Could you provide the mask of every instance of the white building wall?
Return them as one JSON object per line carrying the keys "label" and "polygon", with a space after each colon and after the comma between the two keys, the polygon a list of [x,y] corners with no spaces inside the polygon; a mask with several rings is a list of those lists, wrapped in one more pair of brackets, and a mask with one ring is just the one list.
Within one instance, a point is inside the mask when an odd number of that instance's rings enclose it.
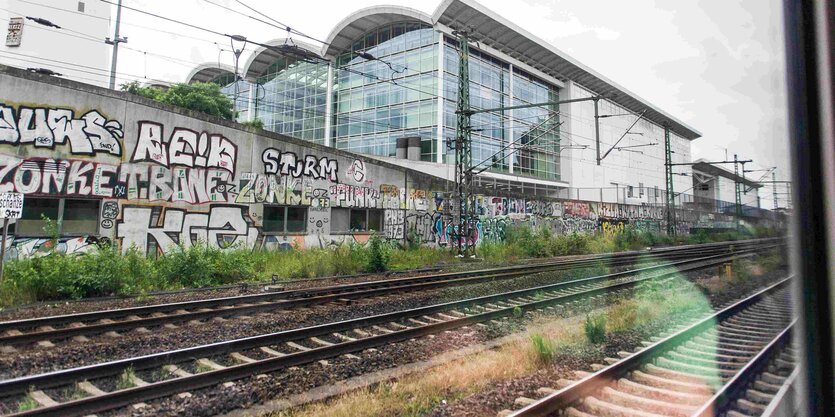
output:
{"label": "white building wall", "polygon": [[[718,190],[717,193],[719,200],[728,202],[735,203],[735,182],[731,179],[719,176],[716,182]],[[757,206],[757,198],[759,190],[755,188],[750,190],[746,193],[742,194],[741,202],[744,205],[755,207]],[[745,187],[744,183],[741,187]]]}
{"label": "white building wall", "polygon": [[[0,40],[0,63],[21,68],[46,68],[61,74],[66,78],[101,86],[107,86],[109,78],[110,45],[104,43],[104,39],[109,35],[111,5],[95,0],[42,0],[34,2],[25,2],[17,0],[0,0],[0,27],[2,27],[2,40]],[[25,17],[20,46],[5,46],[10,17]],[[62,27],[62,29],[47,27],[25,19],[26,16],[40,17]],[[117,77],[117,84],[121,81]]]}
{"label": "white building wall", "polygon": [[[643,203],[663,203],[663,196],[653,197],[654,193],[646,190],[656,188],[665,190],[664,143],[664,128],[642,118],[631,130],[643,135],[628,134],[617,146],[628,146],[655,143],[655,145],[630,149],[636,152],[613,150],[602,161],[600,166],[596,166],[594,103],[589,101],[561,105],[561,121],[565,122],[561,129],[563,146],[587,145],[586,149],[570,149],[562,152],[563,179],[569,182],[572,188],[579,188],[569,197],[576,198],[638,204]],[[601,157],[608,151],[635,120],[637,115],[631,115],[600,118]],[[692,161],[690,141],[671,132],[672,158],[673,163]],[[674,191],[692,195],[691,167],[687,166],[676,166],[674,172],[688,174],[674,177]],[[592,97],[593,93],[570,81],[561,92],[561,100]],[[599,100],[599,115],[625,114],[630,112],[606,100]],[[632,185],[634,197],[630,198],[624,189]],[[645,190],[642,197],[639,188],[642,183]],[[609,188],[600,196],[599,188]],[[596,198],[591,193],[598,193]]]}

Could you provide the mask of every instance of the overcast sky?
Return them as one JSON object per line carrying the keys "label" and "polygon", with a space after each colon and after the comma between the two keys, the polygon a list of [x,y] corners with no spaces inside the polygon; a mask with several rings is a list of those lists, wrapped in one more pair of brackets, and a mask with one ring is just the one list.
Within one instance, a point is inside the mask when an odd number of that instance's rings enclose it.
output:
{"label": "overcast sky", "polygon": [[[778,176],[788,178],[788,159],[781,2],[777,0],[708,0],[700,1],[606,0],[480,0],[482,4],[552,44],[581,62],[702,132],[703,137],[693,142],[694,157],[721,160],[738,152],[741,159],[753,159],[758,169],[778,165]],[[120,51],[119,71],[170,81],[183,81],[192,66],[207,61],[233,64],[228,39],[125,10],[122,17],[122,35],[129,36],[129,47],[174,57],[187,62],[176,62],[130,50]],[[244,0],[246,4],[314,38],[324,39],[339,21],[360,8],[388,4],[407,6],[432,14],[440,1],[391,0],[305,1]],[[124,0],[124,4],[230,34],[239,34],[260,42],[286,36],[283,31],[216,7],[212,2],[255,15],[233,0]],[[247,52],[240,60],[245,63]]]}

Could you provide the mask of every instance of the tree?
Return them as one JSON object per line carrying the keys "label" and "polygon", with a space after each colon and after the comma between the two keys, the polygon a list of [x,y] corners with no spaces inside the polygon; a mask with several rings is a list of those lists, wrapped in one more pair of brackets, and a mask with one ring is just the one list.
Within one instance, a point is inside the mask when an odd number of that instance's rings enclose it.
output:
{"label": "tree", "polygon": [[173,85],[166,90],[156,87],[141,87],[138,82],[134,81],[120,85],[122,90],[130,93],[135,94],[158,101],[220,117],[232,120],[235,114],[234,107],[231,99],[221,92],[221,87],[214,83],[208,83],[196,82],[191,84],[179,83]]}

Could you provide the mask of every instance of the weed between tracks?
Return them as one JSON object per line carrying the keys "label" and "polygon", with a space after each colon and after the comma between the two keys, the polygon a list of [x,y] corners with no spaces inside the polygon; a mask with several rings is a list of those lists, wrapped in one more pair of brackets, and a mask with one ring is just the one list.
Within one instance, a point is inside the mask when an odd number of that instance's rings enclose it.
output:
{"label": "weed between tracks", "polygon": [[31,410],[37,408],[39,405],[37,401],[32,397],[31,387],[30,390],[24,397],[24,398],[19,401],[17,405],[17,411],[20,412]]}

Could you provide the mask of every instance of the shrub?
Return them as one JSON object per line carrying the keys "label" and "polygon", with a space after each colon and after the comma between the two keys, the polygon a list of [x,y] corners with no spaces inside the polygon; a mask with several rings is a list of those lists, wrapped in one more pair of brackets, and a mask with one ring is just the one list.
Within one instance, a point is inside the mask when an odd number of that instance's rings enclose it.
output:
{"label": "shrub", "polygon": [[513,308],[512,313],[515,318],[521,318],[523,315],[523,310],[518,306],[517,306]]}
{"label": "shrub", "polygon": [[605,315],[601,314],[597,314],[593,316],[587,315],[584,327],[585,336],[590,344],[600,344],[604,342],[606,338],[606,324],[607,320]]}
{"label": "shrub", "polygon": [[388,256],[384,247],[382,240],[379,236],[375,235],[369,239],[369,258],[368,263],[365,269],[368,272],[382,272],[387,270]]}

